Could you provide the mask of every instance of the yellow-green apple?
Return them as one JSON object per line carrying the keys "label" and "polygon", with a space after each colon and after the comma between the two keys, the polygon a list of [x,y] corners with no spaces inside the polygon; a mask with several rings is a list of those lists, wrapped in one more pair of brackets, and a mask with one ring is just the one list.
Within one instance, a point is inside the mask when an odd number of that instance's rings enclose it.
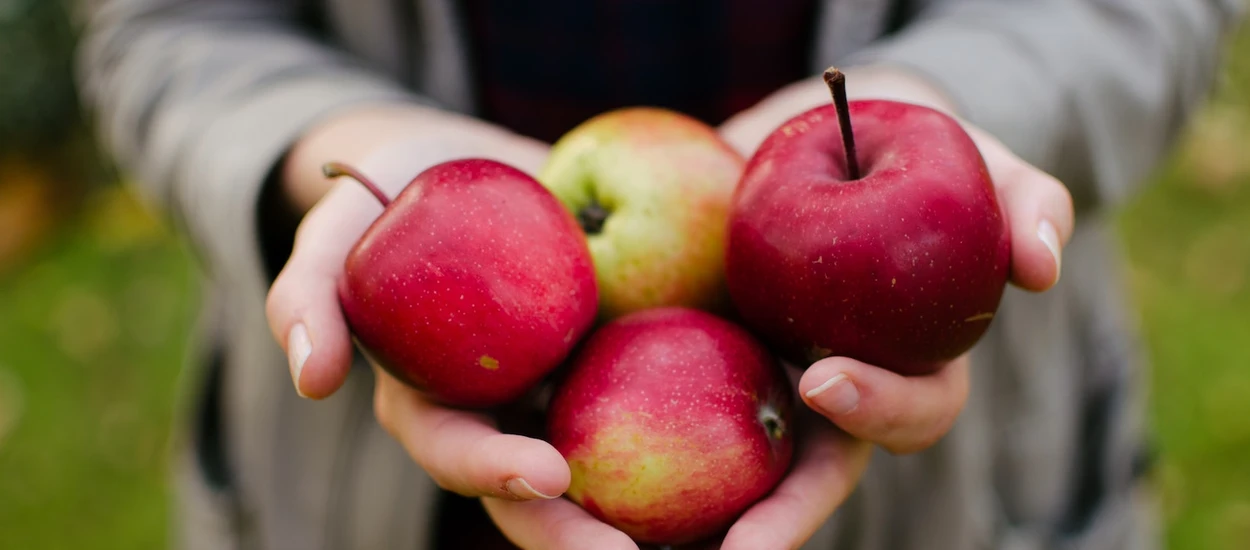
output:
{"label": "yellow-green apple", "polygon": [[385,205],[385,209],[348,253],[339,290],[340,305],[356,342],[366,355],[394,376],[450,406],[489,407],[516,400],[562,362],[594,323],[597,301],[592,261],[586,241],[571,214],[537,180],[510,166],[483,158],[444,162],[419,173],[392,201],[363,175],[348,166],[331,163],[324,168],[328,177],[347,175],[359,181]]}
{"label": "yellow-green apple", "polygon": [[720,138],[713,128],[693,118],[665,109],[638,107],[617,110],[593,117],[564,135],[554,145],[548,162],[537,177],[574,213],[588,237],[600,294],[600,313],[604,320],[652,307],[681,306],[722,312],[729,304],[723,281],[725,231],[730,201],[746,160]]}
{"label": "yellow-green apple", "polygon": [[573,474],[566,495],[592,514],[641,542],[672,545],[697,541],[720,532],[750,506],[774,488],[790,465],[793,450],[792,423],[793,394],[786,374],[762,344],[741,327],[707,312],[671,306],[632,313],[607,323],[591,333],[556,389],[548,410],[548,439],[565,457]]}
{"label": "yellow-green apple", "polygon": [[801,364],[832,355],[846,356],[906,374],[929,373],[970,349],[983,336],[995,314],[1007,281],[1010,258],[1009,230],[985,164],[975,143],[956,120],[941,112],[914,104],[880,100],[847,101],[842,73],[832,69],[825,74],[836,101],[795,116],[768,136],[749,162],[737,192],[731,216],[726,263],[727,285],[743,322],[791,361]]}

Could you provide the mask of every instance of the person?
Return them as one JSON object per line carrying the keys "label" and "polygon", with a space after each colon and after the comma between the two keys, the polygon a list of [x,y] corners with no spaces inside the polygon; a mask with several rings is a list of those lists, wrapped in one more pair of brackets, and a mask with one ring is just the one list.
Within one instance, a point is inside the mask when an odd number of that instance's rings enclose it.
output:
{"label": "person", "polygon": [[952,0],[686,0],[679,2],[448,0],[105,0],[85,3],[80,69],[83,96],[98,117],[101,137],[142,191],[192,242],[206,271],[205,329],[194,403],[179,456],[176,545],[181,548],[473,548],[458,518],[482,509],[514,545],[528,549],[625,549],[639,546],[560,496],[569,484],[568,467],[549,444],[502,429],[495,416],[443,408],[360,360],[354,352],[334,292],[346,251],[382,208],[355,184],[329,182],[318,169],[328,159],[352,163],[393,194],[423,168],[464,155],[493,158],[534,173],[543,163],[552,139],[593,115],[618,107],[643,104],[677,109],[711,124],[745,156],[786,119],[829,100],[819,73],[832,64],[845,70],[850,96],[905,100],[945,111],[964,123],[984,156],[1012,230],[1012,283],[988,334],[971,353],[931,376],[905,377],[843,357],[826,358],[796,372],[804,406],[815,414],[790,474],[772,494],[746,512],[717,543],[735,549],[1157,548],[1159,527],[1143,480],[1151,454],[1141,412],[1144,364],[1122,292],[1108,210],[1137,189],[1214,81],[1223,39],[1243,8],[1236,0],[1123,0],[1115,2]]}

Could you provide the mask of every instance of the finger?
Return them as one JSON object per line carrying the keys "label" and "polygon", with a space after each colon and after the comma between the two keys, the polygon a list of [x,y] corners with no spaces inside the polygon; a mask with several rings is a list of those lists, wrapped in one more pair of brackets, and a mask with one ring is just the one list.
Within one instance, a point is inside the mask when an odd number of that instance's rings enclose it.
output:
{"label": "finger", "polygon": [[954,361],[935,373],[923,376],[903,376],[890,371],[847,358],[835,357],[818,361],[805,371],[799,385],[799,392],[806,404],[855,437],[875,443],[896,454],[909,454],[930,447],[950,430],[966,402],[969,389],[969,368],[966,356]]}
{"label": "finger", "polygon": [[1011,281],[1021,288],[1033,291],[1045,291],[1057,282],[1061,273],[1063,247],[1071,237],[1074,223],[1074,209],[1071,194],[1061,182],[1027,163],[1008,150],[1002,143],[978,130],[973,130],[973,135],[986,161],[1008,219],[1011,236],[1012,256]]}
{"label": "finger", "polygon": [[802,442],[793,469],[771,494],[747,510],[730,529],[721,545],[722,550],[761,550],[798,548],[808,540],[847,498],[854,489],[867,466],[872,448],[869,443],[852,438],[825,422],[823,427],[812,430]]}
{"label": "finger", "polygon": [[489,418],[481,414],[442,407],[375,367],[375,414],[382,425],[442,489],[472,497],[487,496],[518,500],[553,499],[564,493],[570,482],[570,471],[562,455],[551,445],[538,439],[501,433]]}
{"label": "finger", "polygon": [[488,513],[499,528],[513,543],[525,550],[638,550],[638,545],[622,532],[598,520],[567,498],[543,501],[519,502],[488,498],[482,501]]}
{"label": "finger", "polygon": [[1012,258],[1011,281],[1021,288],[1033,291],[1043,291],[1053,287],[1061,275],[1062,249],[1070,237],[1073,225],[1072,199],[1066,188],[1051,176],[1026,165],[1004,168],[1006,175],[1001,178],[1003,182],[999,189],[999,194],[1007,212],[1012,238]]}
{"label": "finger", "polygon": [[287,353],[293,383],[301,396],[317,399],[327,397],[340,387],[350,369],[352,354],[350,335],[340,307],[337,286],[348,251],[379,211],[381,206],[369,205],[370,198],[364,190],[339,185],[308,213],[297,232],[290,258],[271,287],[266,302],[266,311],[273,336]]}

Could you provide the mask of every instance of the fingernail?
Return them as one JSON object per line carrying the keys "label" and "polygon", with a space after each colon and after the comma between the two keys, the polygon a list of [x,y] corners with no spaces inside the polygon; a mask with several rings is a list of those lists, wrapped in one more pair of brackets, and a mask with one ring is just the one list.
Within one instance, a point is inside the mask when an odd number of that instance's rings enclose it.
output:
{"label": "fingernail", "polygon": [[506,487],[507,491],[514,496],[522,500],[526,500],[545,499],[549,500],[557,497],[544,494],[534,489],[524,478],[518,477],[507,480]]}
{"label": "fingernail", "polygon": [[297,393],[304,397],[299,382],[303,367],[312,350],[312,345],[305,324],[297,323],[291,329],[288,336],[287,347],[291,374]]}
{"label": "fingernail", "polygon": [[1050,251],[1055,261],[1056,269],[1056,274],[1055,279],[1058,280],[1061,268],[1061,256],[1058,233],[1052,223],[1046,220],[1042,220],[1039,224],[1037,233],[1038,237]]}
{"label": "fingernail", "polygon": [[839,373],[817,387],[809,391],[805,395],[824,411],[836,415],[847,414],[856,408],[860,398],[858,390],[846,374]]}

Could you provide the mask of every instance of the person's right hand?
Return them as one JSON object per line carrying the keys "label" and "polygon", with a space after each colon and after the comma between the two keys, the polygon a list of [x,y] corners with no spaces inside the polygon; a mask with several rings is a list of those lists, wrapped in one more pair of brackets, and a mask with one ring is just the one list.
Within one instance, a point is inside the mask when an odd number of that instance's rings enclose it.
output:
{"label": "person's right hand", "polygon": [[[418,173],[440,162],[467,157],[494,158],[534,175],[545,160],[549,146],[472,119],[412,106],[388,106],[354,110],[338,116],[311,130],[292,150],[284,167],[282,186],[286,198],[305,215],[297,231],[292,253],[270,290],[266,306],[272,334],[287,353],[295,389],[306,398],[321,399],[333,394],[347,378],[352,362],[352,342],[339,305],[337,287],[347,253],[383,208],[367,190],[353,180],[329,181],[321,173],[321,164],[335,160],[355,166],[393,198]],[[552,446],[541,440],[501,433],[489,416],[440,406],[376,367],[375,413],[379,421],[440,487],[467,496],[485,496],[516,500],[546,499],[562,494],[570,483],[568,465]]]}

